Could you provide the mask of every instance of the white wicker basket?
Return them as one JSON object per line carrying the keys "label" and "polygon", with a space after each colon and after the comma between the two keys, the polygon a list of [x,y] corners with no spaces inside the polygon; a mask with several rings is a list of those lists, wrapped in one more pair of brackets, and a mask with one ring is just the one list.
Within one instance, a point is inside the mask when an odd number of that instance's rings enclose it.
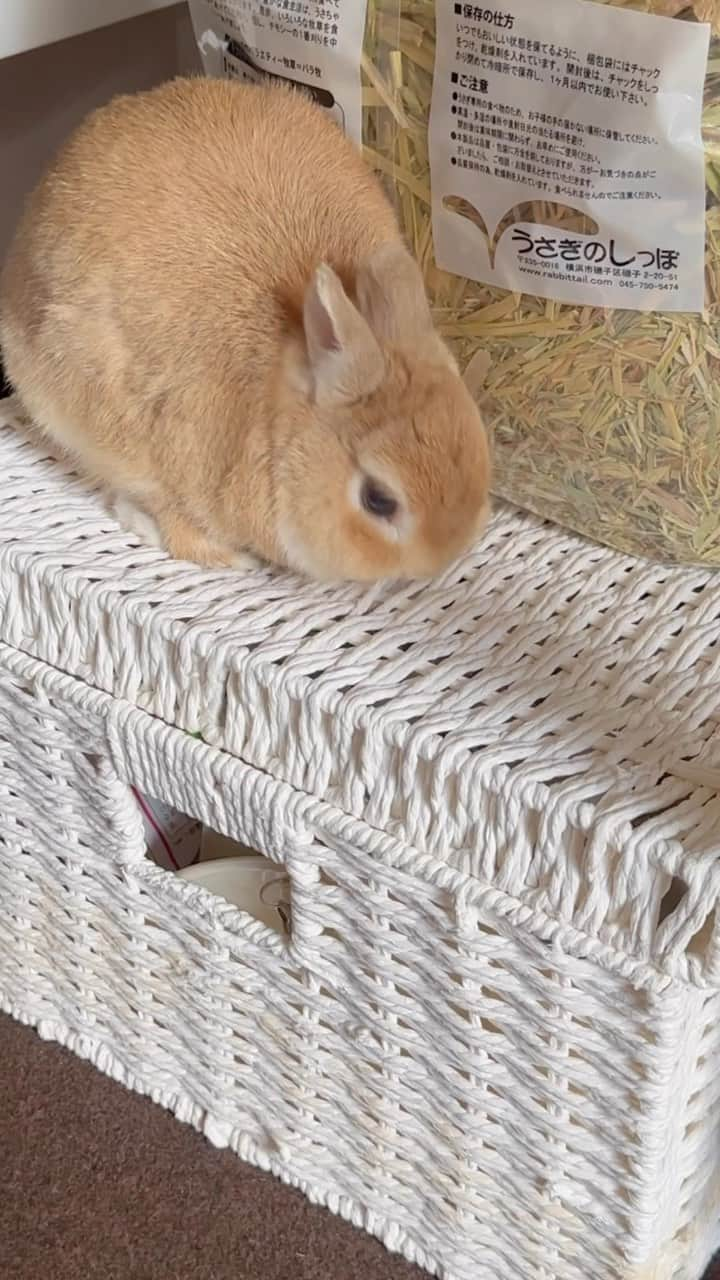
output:
{"label": "white wicker basket", "polygon": [[[720,578],[641,565],[504,511],[475,555],[436,583],[365,590],[307,585],[284,575],[208,573],[173,563],[119,531],[96,496],[9,426],[0,427],[0,987],[1,1006],[252,1160],[450,1280],[697,1280],[720,1237],[720,694]],[[147,862],[131,784],[264,851],[287,868],[293,886],[292,940]]]}

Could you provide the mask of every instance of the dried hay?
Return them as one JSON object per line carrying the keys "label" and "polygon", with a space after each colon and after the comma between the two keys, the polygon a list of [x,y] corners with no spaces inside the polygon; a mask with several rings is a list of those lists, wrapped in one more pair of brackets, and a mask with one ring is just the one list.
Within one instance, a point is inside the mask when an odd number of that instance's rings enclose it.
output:
{"label": "dried hay", "polygon": [[[720,0],[647,0],[595,0],[646,12],[714,22],[702,120],[706,159],[706,310],[703,316],[594,309],[510,293],[441,272],[433,262],[427,132],[434,62],[435,0],[370,0],[363,76],[365,149],[370,164],[393,182],[405,231],[423,268],[439,328],[449,340],[464,369],[471,364],[470,380],[494,435],[497,492],[542,515],[617,548],[663,560],[720,566],[720,326]],[[537,204],[533,218],[573,230],[568,210]]]}

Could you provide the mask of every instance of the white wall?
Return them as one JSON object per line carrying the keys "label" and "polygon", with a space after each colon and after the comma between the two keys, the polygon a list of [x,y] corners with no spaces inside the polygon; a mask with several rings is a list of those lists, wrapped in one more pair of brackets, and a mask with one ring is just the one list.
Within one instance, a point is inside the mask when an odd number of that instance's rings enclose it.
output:
{"label": "white wall", "polygon": [[[150,87],[181,72],[199,69],[199,61],[186,5],[155,2],[154,12],[0,60],[0,261],[4,255],[26,193],[34,186],[57,147],[87,112],[119,92],[129,92]],[[84,5],[70,0],[79,15],[81,9],[119,10],[121,0],[89,0]],[[17,0],[24,7],[48,11],[66,4],[68,0]],[[9,0],[0,0],[0,31],[8,29],[6,8]],[[125,8],[148,8],[147,0],[122,0]]]}
{"label": "white wall", "polygon": [[0,0],[0,58],[14,55],[42,45],[67,38],[150,11],[170,7],[176,0]]}

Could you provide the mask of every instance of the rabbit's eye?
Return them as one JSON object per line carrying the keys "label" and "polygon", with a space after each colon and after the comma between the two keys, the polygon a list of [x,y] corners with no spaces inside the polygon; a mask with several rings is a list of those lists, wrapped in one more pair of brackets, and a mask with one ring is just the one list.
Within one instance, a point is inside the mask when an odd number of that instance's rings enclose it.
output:
{"label": "rabbit's eye", "polygon": [[369,514],[382,519],[390,520],[397,514],[399,506],[398,501],[375,481],[367,478],[363,483],[361,491],[361,502],[363,507]]}

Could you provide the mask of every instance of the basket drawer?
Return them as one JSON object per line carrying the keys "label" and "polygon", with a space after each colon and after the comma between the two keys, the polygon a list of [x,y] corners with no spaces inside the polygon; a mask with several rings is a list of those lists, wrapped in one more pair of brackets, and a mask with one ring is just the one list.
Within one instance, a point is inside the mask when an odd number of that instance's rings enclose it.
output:
{"label": "basket drawer", "polygon": [[[677,981],[533,913],[513,898],[395,840],[108,695],[0,645],[0,1001],[4,1007],[170,1109],[211,1138],[286,1179],[424,1265],[457,1280],[543,1275],[558,1280],[617,1280],[621,1277],[696,1280],[716,1240],[720,1097],[711,1065],[718,1048],[717,992]],[[157,796],[282,863],[292,885],[292,936],[287,940],[237,909],[149,863],[131,785]]]}

